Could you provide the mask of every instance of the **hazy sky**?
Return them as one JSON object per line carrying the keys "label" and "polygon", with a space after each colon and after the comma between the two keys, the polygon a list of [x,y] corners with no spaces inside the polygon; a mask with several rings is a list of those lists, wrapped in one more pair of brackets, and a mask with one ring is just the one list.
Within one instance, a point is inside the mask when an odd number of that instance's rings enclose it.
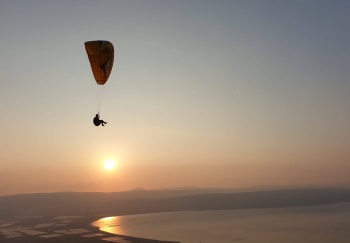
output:
{"label": "hazy sky", "polygon": [[[0,0],[0,78],[1,136],[0,159],[0,194],[59,191],[121,191],[136,187],[153,188],[190,186],[211,187],[243,187],[273,185],[350,185],[350,1],[258,0],[217,1],[195,0],[53,1],[34,1]],[[115,62],[113,71],[106,85],[101,117],[109,123],[104,127],[95,127],[91,122],[96,110],[95,84],[83,42],[98,39],[108,40],[115,45]],[[113,159],[119,163],[114,171],[103,171],[103,161]]]}

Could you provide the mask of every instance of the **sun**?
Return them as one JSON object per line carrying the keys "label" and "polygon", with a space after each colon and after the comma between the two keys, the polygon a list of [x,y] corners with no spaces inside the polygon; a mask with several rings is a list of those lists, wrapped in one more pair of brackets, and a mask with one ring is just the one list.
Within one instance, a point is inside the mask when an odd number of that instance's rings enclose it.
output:
{"label": "sun", "polygon": [[108,161],[107,159],[104,163],[104,168],[107,170],[112,170],[114,169],[116,164],[114,160],[110,159]]}

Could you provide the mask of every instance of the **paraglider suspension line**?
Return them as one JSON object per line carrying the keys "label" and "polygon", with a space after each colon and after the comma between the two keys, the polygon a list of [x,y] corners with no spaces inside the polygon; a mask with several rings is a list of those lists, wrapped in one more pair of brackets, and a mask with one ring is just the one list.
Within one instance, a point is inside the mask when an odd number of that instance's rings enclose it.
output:
{"label": "paraglider suspension line", "polygon": [[98,114],[100,114],[101,109],[103,101],[104,93],[105,92],[104,89],[104,85],[97,85],[96,92],[97,108]]}

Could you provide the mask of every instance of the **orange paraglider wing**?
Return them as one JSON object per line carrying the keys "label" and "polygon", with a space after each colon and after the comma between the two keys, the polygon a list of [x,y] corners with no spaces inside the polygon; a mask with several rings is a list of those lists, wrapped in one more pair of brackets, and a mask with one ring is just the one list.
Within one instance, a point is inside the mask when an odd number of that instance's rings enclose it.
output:
{"label": "orange paraglider wing", "polygon": [[91,66],[93,74],[97,84],[104,85],[107,81],[111,73],[113,67],[114,57],[114,49],[113,44],[107,41],[99,40],[97,41],[93,41],[85,42],[85,47]]}

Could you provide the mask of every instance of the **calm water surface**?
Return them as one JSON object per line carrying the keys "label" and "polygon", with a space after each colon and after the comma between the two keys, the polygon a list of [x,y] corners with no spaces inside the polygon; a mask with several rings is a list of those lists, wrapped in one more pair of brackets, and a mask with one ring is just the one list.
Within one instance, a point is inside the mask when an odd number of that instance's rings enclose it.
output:
{"label": "calm water surface", "polygon": [[350,204],[337,204],[337,205],[272,209],[237,210],[181,212],[149,214],[126,216],[109,217],[101,219],[93,223],[94,226],[99,227],[104,231],[112,233],[153,239],[179,241],[182,243],[230,243],[235,242],[258,243],[295,243],[299,242],[304,243],[350,243]]}

